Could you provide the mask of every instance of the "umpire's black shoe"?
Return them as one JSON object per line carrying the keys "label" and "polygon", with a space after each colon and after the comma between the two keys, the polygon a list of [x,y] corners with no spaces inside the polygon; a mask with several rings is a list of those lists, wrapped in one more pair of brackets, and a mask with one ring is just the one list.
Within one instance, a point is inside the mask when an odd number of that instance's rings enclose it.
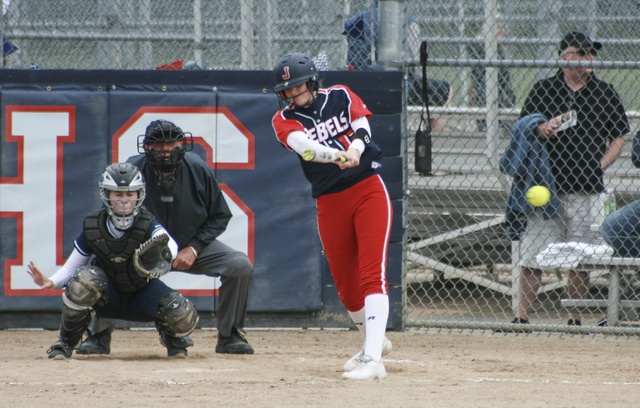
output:
{"label": "umpire's black shoe", "polygon": [[63,360],[71,358],[72,354],[72,348],[60,341],[57,341],[47,350],[48,358],[54,360]]}
{"label": "umpire's black shoe", "polygon": [[91,334],[85,339],[81,345],[77,350],[77,354],[88,355],[110,354],[111,333],[108,331],[103,332],[95,334]]}
{"label": "umpire's black shoe", "polygon": [[233,327],[230,336],[223,336],[218,333],[218,341],[215,350],[216,353],[227,354],[254,354],[254,350],[248,343],[245,336],[245,333],[241,330]]}

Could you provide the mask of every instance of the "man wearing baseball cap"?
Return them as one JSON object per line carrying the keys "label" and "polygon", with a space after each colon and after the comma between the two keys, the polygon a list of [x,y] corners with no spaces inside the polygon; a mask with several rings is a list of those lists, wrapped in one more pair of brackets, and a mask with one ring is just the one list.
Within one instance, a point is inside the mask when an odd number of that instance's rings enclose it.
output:
{"label": "man wearing baseball cap", "polygon": [[559,54],[562,54],[562,52],[570,47],[575,47],[579,49],[589,49],[595,57],[597,55],[597,51],[602,48],[602,43],[597,41],[592,41],[586,34],[579,32],[574,31],[569,33],[561,40],[559,50]]}
{"label": "man wearing baseball cap", "polygon": [[[539,207],[526,219],[526,227],[520,235],[520,269],[518,303],[512,324],[528,324],[530,310],[540,286],[542,267],[537,264],[536,256],[550,244],[573,241],[595,244],[601,243],[601,239],[591,227],[603,205],[598,198],[604,190],[604,172],[619,157],[630,129],[624,107],[614,87],[598,78],[588,63],[594,60],[603,44],[580,32],[574,31],[565,35],[559,43],[559,57],[561,61],[582,62],[587,64],[566,66],[558,70],[555,75],[537,82],[527,97],[521,112],[521,118],[536,113],[543,115],[547,121],[539,124],[536,134],[546,147],[558,197],[561,203],[561,214],[560,218],[544,219],[543,207]],[[587,295],[589,288],[589,272],[570,270],[567,277],[567,291],[570,299],[580,299]],[[577,124],[559,130],[558,116],[573,110],[577,115]],[[578,311],[572,310],[567,325],[578,326],[582,324],[581,317]]]}

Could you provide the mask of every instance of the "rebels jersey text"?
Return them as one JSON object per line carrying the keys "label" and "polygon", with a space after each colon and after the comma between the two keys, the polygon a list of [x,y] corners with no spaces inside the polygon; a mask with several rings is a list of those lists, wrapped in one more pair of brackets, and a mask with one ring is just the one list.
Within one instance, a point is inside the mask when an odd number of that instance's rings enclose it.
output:
{"label": "rebels jersey text", "polygon": [[[294,131],[300,131],[305,132],[308,138],[329,147],[344,151],[348,150],[354,138],[354,131],[351,126],[351,122],[362,117],[369,118],[372,114],[361,99],[346,86],[339,85],[325,89],[319,89],[315,100],[312,105],[306,108],[297,107],[292,104],[276,113],[273,118],[272,123],[278,139],[287,149],[292,150],[287,143],[287,136]],[[342,191],[354,185],[360,181],[376,173],[376,169],[381,166],[382,152],[375,143],[370,143],[366,147],[361,157],[359,167],[342,170],[335,164],[320,163],[305,161],[298,155],[305,175],[312,185],[312,194],[314,198],[324,194]]]}

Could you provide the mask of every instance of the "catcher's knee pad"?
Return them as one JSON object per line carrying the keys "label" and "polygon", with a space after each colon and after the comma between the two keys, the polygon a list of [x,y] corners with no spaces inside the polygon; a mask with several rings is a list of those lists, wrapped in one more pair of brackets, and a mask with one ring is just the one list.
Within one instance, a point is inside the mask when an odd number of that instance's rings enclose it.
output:
{"label": "catcher's knee pad", "polygon": [[63,294],[63,302],[68,308],[78,310],[84,310],[91,309],[94,304],[101,298],[107,286],[107,278],[105,273],[99,267],[93,266],[81,266],[76,272],[67,285]]}
{"label": "catcher's knee pad", "polygon": [[181,337],[188,336],[195,328],[199,319],[196,308],[191,301],[178,292],[173,291],[165,294],[160,299],[157,308],[157,317],[156,326],[161,333],[166,333],[174,337]]}

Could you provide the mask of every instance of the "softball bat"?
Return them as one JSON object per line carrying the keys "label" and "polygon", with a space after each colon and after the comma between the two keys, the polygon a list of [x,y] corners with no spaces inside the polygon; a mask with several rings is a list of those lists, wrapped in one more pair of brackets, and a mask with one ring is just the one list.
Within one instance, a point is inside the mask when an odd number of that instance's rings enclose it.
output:
{"label": "softball bat", "polygon": [[[314,159],[315,157],[315,153],[313,150],[309,149],[303,152],[302,157],[304,161],[310,161]],[[336,157],[338,156],[334,157],[334,161],[339,162],[346,162],[346,158],[344,157]]]}

